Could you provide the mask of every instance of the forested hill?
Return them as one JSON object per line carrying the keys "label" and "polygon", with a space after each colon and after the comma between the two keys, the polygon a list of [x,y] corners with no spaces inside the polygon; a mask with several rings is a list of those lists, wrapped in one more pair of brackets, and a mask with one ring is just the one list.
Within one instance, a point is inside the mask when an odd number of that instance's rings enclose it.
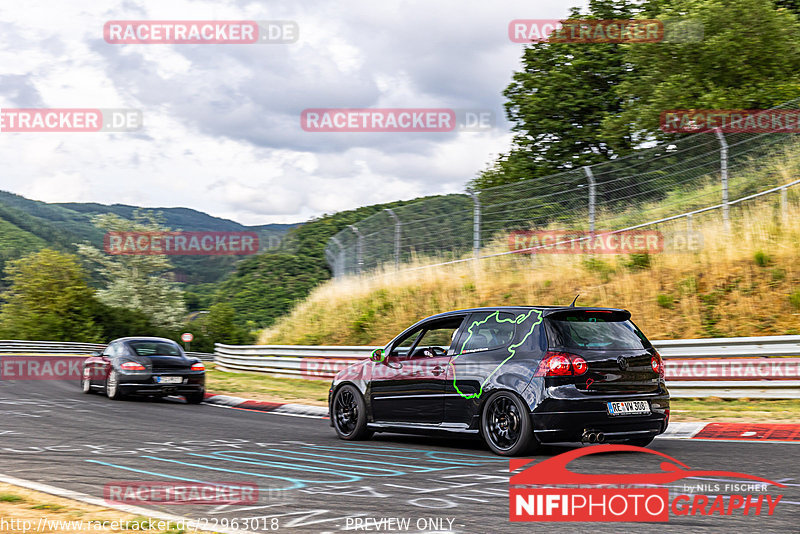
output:
{"label": "forested hill", "polygon": [[[362,207],[325,216],[307,222],[289,231],[280,250],[246,258],[237,265],[235,273],[219,285],[213,302],[228,302],[234,306],[237,321],[259,327],[271,325],[276,318],[288,312],[293,305],[307,296],[313,288],[331,277],[324,253],[325,246],[330,238],[341,230],[387,208],[395,208],[421,199]],[[443,217],[450,211],[463,208],[464,195],[442,195],[424,198],[428,202],[434,201]]]}
{"label": "forested hill", "polygon": [[[0,191],[0,268],[4,267],[6,261],[20,257],[43,248],[50,248],[65,252],[74,252],[74,243],[88,241],[98,246],[102,246],[103,232],[92,225],[91,218],[96,214],[113,213],[130,220],[138,207],[120,204],[106,205],[94,203],[49,203],[33,200],[8,192]],[[188,231],[253,231],[258,233],[263,242],[267,243],[276,241],[296,224],[274,224],[258,226],[247,226],[188,208],[155,208],[151,211],[162,213],[167,227]],[[173,257],[173,263],[182,279],[190,283],[215,282],[229,274],[240,259],[236,257]]]}
{"label": "forested hill", "polygon": [[[421,199],[362,207],[322,216],[301,224],[273,224],[258,226],[247,226],[188,208],[157,208],[152,210],[162,214],[167,227],[189,231],[256,231],[265,242],[281,243],[274,248],[253,256],[174,256],[170,258],[180,281],[186,282],[187,302],[190,311],[203,310],[218,302],[228,302],[236,309],[236,323],[253,327],[269,326],[278,317],[288,312],[296,302],[305,298],[314,287],[331,277],[324,252],[329,239],[341,230],[387,208],[395,208]],[[92,203],[47,203],[28,199],[11,193],[0,191],[0,268],[7,262],[43,248],[50,248],[65,252],[75,252],[74,243],[87,241],[102,247],[102,232],[91,224],[92,215],[113,213],[127,219],[132,218],[137,207],[119,204],[107,205]],[[464,195],[443,195],[424,199],[434,202],[441,214],[463,207]]]}

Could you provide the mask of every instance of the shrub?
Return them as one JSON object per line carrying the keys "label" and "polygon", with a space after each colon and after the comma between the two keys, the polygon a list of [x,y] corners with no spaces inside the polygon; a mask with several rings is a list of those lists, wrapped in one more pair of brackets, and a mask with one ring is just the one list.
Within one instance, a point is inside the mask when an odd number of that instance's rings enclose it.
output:
{"label": "shrub", "polygon": [[674,300],[672,296],[668,294],[658,294],[657,297],[657,303],[660,307],[669,309],[673,308],[673,302]]}
{"label": "shrub", "polygon": [[789,301],[792,306],[796,309],[800,309],[800,288],[789,295]]}
{"label": "shrub", "polygon": [[765,267],[772,261],[768,254],[764,253],[764,252],[760,250],[755,252],[754,256],[754,260],[756,264],[760,267]]}

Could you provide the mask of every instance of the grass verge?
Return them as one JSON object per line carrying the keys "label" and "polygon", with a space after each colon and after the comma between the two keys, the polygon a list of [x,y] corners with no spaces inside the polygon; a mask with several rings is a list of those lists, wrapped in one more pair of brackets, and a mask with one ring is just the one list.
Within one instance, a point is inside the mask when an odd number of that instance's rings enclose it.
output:
{"label": "grass verge", "polygon": [[711,398],[707,399],[671,399],[671,407],[670,420],[674,422],[708,421],[713,422],[742,422],[765,423],[800,423],[800,402],[796,400],[772,399],[726,399]]}
{"label": "grass verge", "polygon": [[319,406],[327,406],[327,394],[330,383],[328,380],[317,380],[295,379],[270,376],[262,373],[248,372],[226,372],[215,369],[213,364],[207,364],[206,389],[211,393],[232,395],[255,400],[274,402],[294,402]]}
{"label": "grass verge", "polygon": [[[732,208],[730,230],[715,211],[695,216],[692,229],[702,247],[681,253],[670,249],[651,255],[575,254],[516,254],[486,258],[477,263],[467,262],[395,272],[391,267],[360,276],[350,276],[326,282],[268,329],[260,333],[259,344],[339,345],[381,345],[418,320],[443,311],[484,306],[517,305],[567,305],[580,293],[579,305],[619,307],[630,310],[634,321],[650,339],[673,339],[800,334],[800,189],[790,190],[785,210],[777,195]],[[667,236],[687,231],[686,221],[667,223],[655,228]],[[494,248],[488,247],[483,253],[508,251],[508,239],[498,238]]]}

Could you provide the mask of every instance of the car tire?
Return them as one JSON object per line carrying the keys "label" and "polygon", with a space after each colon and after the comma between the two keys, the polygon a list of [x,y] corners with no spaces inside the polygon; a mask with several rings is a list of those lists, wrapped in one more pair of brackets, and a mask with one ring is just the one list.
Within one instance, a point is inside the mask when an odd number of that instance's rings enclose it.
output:
{"label": "car tire", "polygon": [[641,447],[645,447],[649,445],[653,441],[655,436],[647,436],[649,437],[635,438],[627,439],[622,442],[623,444]]}
{"label": "car tire", "polygon": [[369,439],[373,433],[367,429],[366,408],[364,400],[360,392],[353,386],[348,384],[341,387],[337,390],[334,396],[331,409],[331,416],[338,438],[346,440],[358,440]]}
{"label": "car tire", "polygon": [[205,395],[205,390],[200,390],[202,391],[185,394],[184,397],[188,404],[199,404],[203,402]]}
{"label": "car tire", "polygon": [[88,394],[93,392],[91,385],[91,371],[88,367],[84,367],[82,372],[81,379],[81,388],[83,393]]}
{"label": "car tire", "polygon": [[534,434],[528,408],[518,396],[508,391],[500,391],[493,394],[487,399],[481,414],[481,434],[488,447],[496,454],[504,456],[517,456],[534,452],[539,444]]}
{"label": "car tire", "polygon": [[105,388],[106,394],[109,399],[116,400],[122,400],[125,396],[119,387],[119,377],[117,372],[112,369],[106,379]]}

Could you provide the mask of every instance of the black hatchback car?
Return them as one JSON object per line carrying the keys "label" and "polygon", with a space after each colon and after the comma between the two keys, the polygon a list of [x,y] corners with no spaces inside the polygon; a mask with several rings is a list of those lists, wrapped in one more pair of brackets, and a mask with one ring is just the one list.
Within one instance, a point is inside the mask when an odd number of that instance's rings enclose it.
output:
{"label": "black hatchback car", "polygon": [[594,443],[609,441],[645,446],[666,429],[669,417],[669,394],[666,388],[662,358],[643,334],[631,321],[629,312],[621,309],[581,307],[499,307],[452,311],[424,319],[398,335],[385,348],[374,351],[371,358],[338,372],[329,391],[330,422],[341,439],[366,439],[375,431],[424,433],[445,431],[480,434],[494,453],[508,456],[529,453],[541,443],[578,441]]}
{"label": "black hatchback car", "polygon": [[196,404],[203,401],[205,390],[205,366],[199,359],[187,357],[180,345],[169,339],[153,337],[129,337],[115,340],[108,344],[102,353],[95,353],[84,362],[82,371],[81,384],[82,389],[86,394],[96,390],[104,391],[110,399],[118,400],[130,395],[149,395],[153,396],[183,395],[188,403]]}

